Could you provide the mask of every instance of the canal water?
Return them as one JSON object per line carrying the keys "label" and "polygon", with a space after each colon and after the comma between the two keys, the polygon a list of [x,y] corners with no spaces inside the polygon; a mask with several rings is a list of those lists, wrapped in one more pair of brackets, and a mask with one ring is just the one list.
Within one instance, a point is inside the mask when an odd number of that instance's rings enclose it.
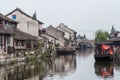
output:
{"label": "canal water", "polygon": [[53,59],[49,58],[37,61],[38,62],[32,62],[26,63],[22,62],[14,65],[10,65],[2,66],[0,68],[0,80],[120,80],[120,64],[109,62],[95,62],[94,57],[94,50],[88,49],[86,50],[82,50],[76,51],[76,55],[60,55]]}

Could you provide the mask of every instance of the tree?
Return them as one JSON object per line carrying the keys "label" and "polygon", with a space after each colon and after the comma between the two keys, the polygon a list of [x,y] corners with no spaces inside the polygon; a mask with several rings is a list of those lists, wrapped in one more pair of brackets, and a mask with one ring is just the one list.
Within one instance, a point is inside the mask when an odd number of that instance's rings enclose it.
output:
{"label": "tree", "polygon": [[95,34],[95,42],[101,42],[107,40],[108,36],[108,32],[104,31],[103,32],[100,28],[100,30],[97,30]]}
{"label": "tree", "polygon": [[111,34],[116,32],[116,31],[114,27],[114,25],[112,25]]}
{"label": "tree", "polygon": [[80,33],[77,37],[77,39],[80,39],[81,37]]}
{"label": "tree", "polygon": [[84,39],[86,39],[86,35],[84,33]]}
{"label": "tree", "polygon": [[37,20],[36,10],[33,15],[33,19]]}

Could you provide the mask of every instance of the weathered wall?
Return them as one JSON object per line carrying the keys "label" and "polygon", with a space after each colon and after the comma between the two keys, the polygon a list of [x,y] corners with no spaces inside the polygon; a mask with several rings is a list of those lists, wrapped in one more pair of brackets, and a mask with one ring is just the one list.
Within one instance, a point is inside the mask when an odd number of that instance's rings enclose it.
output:
{"label": "weathered wall", "polygon": [[65,35],[64,36],[65,38],[70,39],[70,33],[66,31],[65,31],[58,27],[57,29],[64,32]]}
{"label": "weathered wall", "polygon": [[46,30],[47,33],[54,36],[55,37],[59,39],[63,39],[64,37],[64,33],[60,31],[53,27],[49,26]]}
{"label": "weathered wall", "polygon": [[120,33],[118,33],[117,37],[120,37]]}
{"label": "weathered wall", "polygon": [[56,40],[55,42],[55,38],[53,38],[47,35],[48,34],[45,34],[41,35],[48,39],[48,41],[53,42],[55,45]]}
{"label": "weathered wall", "polygon": [[62,23],[56,28],[64,32],[65,34],[65,38],[69,39],[68,38],[70,39],[71,37],[71,40],[74,40],[76,36],[75,32],[71,29],[67,27],[67,26]]}
{"label": "weathered wall", "polygon": [[56,38],[57,38],[56,43],[57,45],[58,43],[62,46],[64,46],[65,41],[64,38],[64,32],[62,32],[55,28],[51,26],[50,26],[46,29],[46,33],[47,33],[51,35]]}
{"label": "weathered wall", "polygon": [[13,12],[11,15],[7,16],[12,19],[12,15],[16,15],[16,21],[19,22],[17,26],[17,28],[24,32],[28,33],[34,36],[38,37],[39,33],[38,35],[39,31],[38,33],[39,28],[39,24],[38,21],[34,20],[33,19],[26,16],[20,12],[18,11]]}

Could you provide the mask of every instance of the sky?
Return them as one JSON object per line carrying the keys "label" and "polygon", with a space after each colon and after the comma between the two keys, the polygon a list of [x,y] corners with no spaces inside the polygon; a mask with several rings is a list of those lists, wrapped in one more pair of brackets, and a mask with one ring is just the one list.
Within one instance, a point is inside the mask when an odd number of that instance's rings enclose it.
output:
{"label": "sky", "polygon": [[93,39],[95,35],[95,32],[99,29],[101,29],[110,32],[113,24],[115,28],[115,29],[119,31],[120,29],[120,0],[1,0],[0,3],[0,13],[5,14],[9,13],[10,12],[16,8],[16,7],[19,8],[28,14],[32,16],[35,11],[36,11],[37,15],[37,17],[40,21],[44,22],[43,28],[45,28],[49,26],[50,25],[54,25],[52,26],[56,27],[61,23],[63,23],[69,27],[73,29],[79,34],[83,35],[86,34],[86,37],[90,39]]}

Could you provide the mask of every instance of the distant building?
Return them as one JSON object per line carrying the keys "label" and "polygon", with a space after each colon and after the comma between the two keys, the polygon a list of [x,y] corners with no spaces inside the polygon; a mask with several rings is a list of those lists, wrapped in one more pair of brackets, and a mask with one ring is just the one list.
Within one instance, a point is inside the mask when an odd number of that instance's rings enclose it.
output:
{"label": "distant building", "polygon": [[119,31],[115,31],[117,32],[111,33],[109,35],[109,39],[115,38],[116,37],[120,37],[120,32]]}
{"label": "distant building", "polygon": [[56,44],[56,40],[57,40],[59,39],[47,33],[45,33],[41,35],[43,37],[48,40],[48,41],[54,43],[52,44]]}
{"label": "distant building", "polygon": [[16,8],[16,9],[6,15],[8,17],[20,23],[17,25],[17,27],[19,30],[32,35],[38,37],[39,37],[41,33],[42,25],[43,23],[35,18],[33,17],[32,17],[20,9],[18,8]]}
{"label": "distant building", "polygon": [[74,30],[70,28],[62,23],[56,28],[59,30],[63,32],[64,32],[65,35],[63,36],[70,41],[71,45],[75,45],[76,41],[75,43],[76,39],[76,34],[78,33]]}
{"label": "distant building", "polygon": [[[51,25],[43,30],[45,30],[45,33],[43,35],[49,36],[48,40],[49,38],[49,42],[50,41],[56,44],[59,44],[60,46],[64,46],[65,44],[64,32],[61,31],[55,28]],[[54,40],[54,41],[53,42],[53,40]]]}
{"label": "distant building", "polygon": [[64,37],[70,40],[75,40],[76,38],[76,34],[78,33],[74,30],[65,25],[65,24],[62,23],[56,28],[64,32],[65,34],[65,36]]}
{"label": "distant building", "polygon": [[114,39],[112,38],[120,37],[120,32],[118,30],[117,32],[113,24],[111,30],[111,31],[109,35],[109,39]]}

